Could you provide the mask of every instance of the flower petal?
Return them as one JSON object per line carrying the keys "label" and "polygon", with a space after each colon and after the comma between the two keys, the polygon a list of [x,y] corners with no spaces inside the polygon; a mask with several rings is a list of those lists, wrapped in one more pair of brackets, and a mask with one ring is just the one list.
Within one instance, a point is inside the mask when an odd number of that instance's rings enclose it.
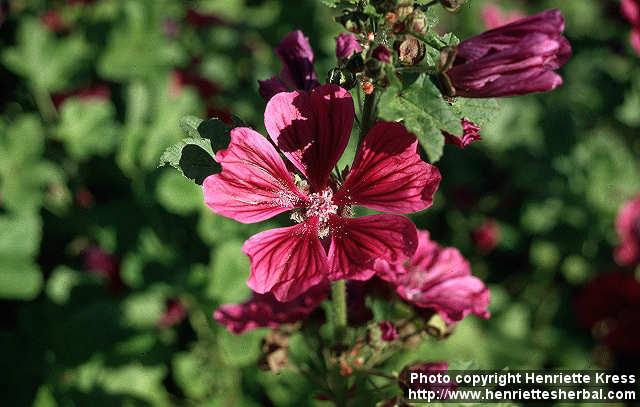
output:
{"label": "flower petal", "polygon": [[204,180],[203,189],[206,204],[215,212],[244,223],[260,222],[299,205],[307,198],[298,191],[290,174],[287,170],[283,161],[274,148],[263,136],[249,128],[236,128],[231,131],[231,141],[228,148],[218,152],[216,158],[222,167],[222,172],[208,177]]}
{"label": "flower petal", "polygon": [[326,298],[328,294],[328,284],[320,284],[307,291],[293,300],[288,302],[277,301],[272,294],[254,294],[252,298],[241,304],[226,304],[216,309],[213,315],[214,319],[225,326],[231,333],[238,334],[261,327],[278,328],[281,324],[292,323],[302,320],[311,314]]}
{"label": "flower petal", "polygon": [[259,86],[259,92],[262,97],[265,101],[269,101],[275,94],[282,92],[286,92],[289,90],[285,84],[277,77],[272,77],[266,80],[258,80]]}
{"label": "flower petal", "polygon": [[269,230],[253,236],[244,243],[243,252],[249,256],[251,263],[251,273],[247,284],[257,293],[271,292],[278,301],[290,301],[313,286],[325,280],[328,268],[326,253],[317,235],[318,231],[317,218],[309,218],[304,222],[294,226]]}
{"label": "flower petal", "polygon": [[335,216],[331,219],[331,241],[328,255],[330,266],[330,280],[336,280],[345,278],[355,280],[367,280],[375,273],[372,269],[374,262],[379,259],[392,263],[398,262],[412,256],[417,247],[417,232],[415,226],[409,219],[395,215],[374,215],[358,218],[342,218]]}
{"label": "flower petal", "polygon": [[398,123],[386,122],[378,122],[368,133],[356,157],[352,168],[344,184],[337,193],[334,199],[337,204],[351,205],[358,204],[377,210],[399,214],[414,212],[428,208],[432,203],[434,194],[438,187],[441,179],[440,171],[434,166],[426,163],[420,158],[417,149],[417,138]]}
{"label": "flower petal", "polygon": [[279,75],[283,82],[292,89],[310,90],[319,85],[314,68],[314,54],[308,39],[299,29],[286,35],[278,45],[275,50],[283,65]]}
{"label": "flower petal", "polygon": [[490,315],[487,309],[490,301],[490,292],[480,279],[471,275],[471,268],[468,262],[457,249],[450,247],[442,247],[430,239],[428,231],[418,231],[419,244],[415,254],[407,264],[386,264],[381,261],[376,261],[375,267],[376,271],[380,276],[394,285],[399,296],[408,302],[418,307],[434,309],[448,323],[459,321],[471,313],[486,319]]}
{"label": "flower petal", "polygon": [[285,155],[308,179],[315,190],[321,190],[327,186],[330,173],[342,154],[348,142],[354,119],[354,108],[352,98],[348,91],[336,85],[323,85],[310,92],[297,91],[277,94],[268,102],[265,112],[265,125],[269,134],[274,142]]}

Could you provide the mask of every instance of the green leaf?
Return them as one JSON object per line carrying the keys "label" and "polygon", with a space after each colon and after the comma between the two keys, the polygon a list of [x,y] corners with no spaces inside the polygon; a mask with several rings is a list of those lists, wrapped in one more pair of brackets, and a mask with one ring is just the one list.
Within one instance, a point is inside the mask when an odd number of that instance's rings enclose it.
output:
{"label": "green leaf", "polygon": [[265,333],[265,329],[258,329],[247,332],[241,335],[235,335],[230,333],[225,329],[221,329],[217,335],[219,351],[221,356],[225,363],[234,366],[248,366],[256,363],[261,352],[260,347],[260,342]]}
{"label": "green leaf", "polygon": [[73,288],[79,285],[82,281],[87,279],[87,274],[81,273],[66,266],[60,266],[54,269],[47,281],[46,291],[47,295],[54,303],[61,304],[65,304],[69,299]]}
{"label": "green leaf", "polygon": [[[230,127],[219,119],[215,118],[213,118],[200,122],[197,128],[199,135],[203,138],[208,139],[211,143],[212,148],[214,153],[221,149],[225,148],[229,145],[230,139]],[[241,122],[241,118],[236,120]]]}
{"label": "green leaf", "polygon": [[48,91],[60,90],[67,86],[73,74],[83,65],[83,61],[87,56],[89,50],[84,38],[76,34],[70,36],[60,41],[51,33],[35,18],[25,18],[18,27],[17,34],[17,43],[15,47],[6,49],[2,54],[2,62],[12,71],[26,78],[33,88]]}
{"label": "green leaf", "polygon": [[92,155],[105,155],[112,151],[117,143],[119,130],[115,120],[115,110],[110,101],[92,101],[68,100],[62,107],[60,114],[61,119],[57,132],[57,138],[63,142],[70,156],[79,159],[85,159]]}
{"label": "green leaf", "polygon": [[158,181],[156,192],[157,200],[169,211],[176,214],[185,215],[197,209],[203,204],[202,191],[199,187],[181,176],[178,172],[171,170],[167,170],[162,173]]}
{"label": "green leaf", "polygon": [[447,131],[453,134],[461,132],[460,118],[455,112],[451,105],[443,99],[438,88],[424,74],[419,76],[417,80],[403,89],[396,86],[389,87],[383,94],[379,103],[379,114],[381,118],[390,121],[402,121],[409,131],[415,134],[427,153],[430,160],[434,162],[441,158],[444,141],[441,130]]}
{"label": "green leaf", "polygon": [[43,283],[42,274],[37,266],[29,262],[22,262],[0,257],[0,298],[6,299],[29,300],[33,299],[40,293]]}
{"label": "green leaf", "polygon": [[250,291],[246,284],[246,280],[249,274],[249,262],[247,257],[242,254],[242,246],[243,242],[240,240],[230,240],[218,246],[213,253],[214,255],[211,265],[212,269],[210,285],[207,292],[221,303],[243,302],[250,295]]}
{"label": "green leaf", "polygon": [[188,138],[199,138],[201,137],[198,131],[198,127],[203,121],[203,120],[194,116],[186,116],[181,118],[179,124],[180,127]]}
{"label": "green leaf", "polygon": [[213,153],[211,149],[211,145],[209,141],[205,139],[191,138],[186,138],[181,141],[167,148],[160,158],[160,167],[168,164],[181,171],[183,175],[200,185],[207,176],[220,171],[220,166],[214,159]]}
{"label": "green leaf", "polygon": [[466,118],[481,127],[494,121],[499,111],[499,105],[496,99],[464,98],[459,97],[454,100],[452,104],[452,108],[460,118]]}

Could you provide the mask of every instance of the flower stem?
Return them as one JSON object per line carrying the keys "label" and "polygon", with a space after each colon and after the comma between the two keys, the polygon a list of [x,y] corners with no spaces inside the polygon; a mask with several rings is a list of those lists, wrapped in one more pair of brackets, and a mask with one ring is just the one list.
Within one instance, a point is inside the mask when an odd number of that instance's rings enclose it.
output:
{"label": "flower stem", "polygon": [[362,111],[362,115],[360,123],[359,144],[361,143],[364,137],[368,131],[375,121],[375,102],[377,91],[374,92],[365,96],[364,101],[364,106]]}
{"label": "flower stem", "polygon": [[339,280],[332,283],[332,302],[333,312],[334,334],[336,343],[340,344],[343,341],[346,334],[347,324],[347,315],[346,292],[346,280]]}

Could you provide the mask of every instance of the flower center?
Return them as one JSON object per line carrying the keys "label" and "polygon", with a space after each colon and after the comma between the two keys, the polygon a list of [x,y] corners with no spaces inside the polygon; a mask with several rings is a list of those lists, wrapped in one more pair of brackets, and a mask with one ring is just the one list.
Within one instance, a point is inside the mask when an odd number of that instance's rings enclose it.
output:
{"label": "flower center", "polygon": [[[309,202],[306,207],[297,209],[294,210],[291,215],[291,219],[299,223],[300,223],[311,217],[317,217],[318,221],[318,234],[319,238],[323,238],[329,235],[329,225],[331,215],[336,215],[339,211],[339,206],[333,203],[333,194],[332,189],[328,188],[319,192],[308,194]],[[339,216],[348,215],[348,214],[344,209]]]}
{"label": "flower center", "polygon": [[338,211],[338,206],[333,203],[333,192],[328,188],[318,193],[313,193],[308,196],[310,203],[306,209],[305,218],[317,216],[318,220],[318,233],[320,238],[326,237],[329,233],[329,223],[330,215],[335,215]]}

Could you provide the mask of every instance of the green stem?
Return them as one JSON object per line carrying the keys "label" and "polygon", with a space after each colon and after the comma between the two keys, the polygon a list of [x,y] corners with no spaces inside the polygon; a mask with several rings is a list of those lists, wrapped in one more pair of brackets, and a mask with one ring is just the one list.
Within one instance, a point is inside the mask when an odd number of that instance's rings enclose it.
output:
{"label": "green stem", "polygon": [[47,91],[41,89],[35,88],[32,92],[36,105],[41,115],[45,121],[49,122],[53,122],[57,117],[57,112],[49,94]]}
{"label": "green stem", "polygon": [[345,280],[339,280],[332,283],[332,299],[333,313],[334,331],[335,339],[338,344],[342,343],[346,334],[347,324],[347,315],[346,292],[346,284]]}
{"label": "green stem", "polygon": [[376,97],[377,91],[374,90],[374,92],[365,96],[364,101],[364,108],[363,106],[361,121],[359,137],[359,144],[361,143],[364,137],[368,131],[375,121],[375,107]]}

